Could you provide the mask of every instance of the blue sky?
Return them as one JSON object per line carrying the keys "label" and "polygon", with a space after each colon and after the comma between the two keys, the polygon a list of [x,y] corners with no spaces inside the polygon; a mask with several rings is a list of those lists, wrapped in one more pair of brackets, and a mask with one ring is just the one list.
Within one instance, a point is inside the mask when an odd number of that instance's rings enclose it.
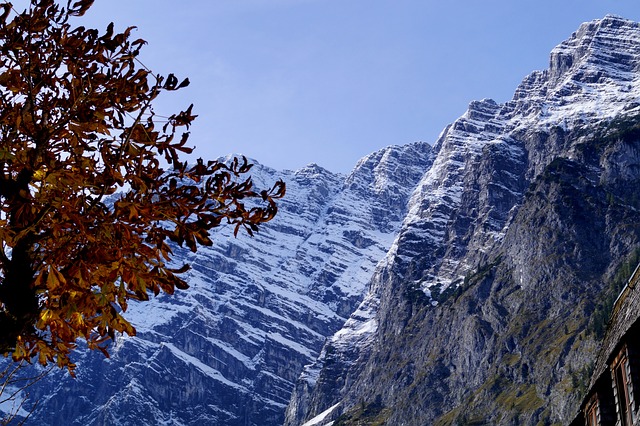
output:
{"label": "blue sky", "polygon": [[349,172],[360,157],[385,146],[422,140],[433,143],[443,128],[464,113],[470,101],[489,97],[501,103],[509,100],[520,81],[533,70],[547,68],[550,50],[577,30],[580,24],[613,13],[639,22],[640,4],[637,0],[539,0],[535,2],[510,0],[187,0],[98,0],[84,21],[100,28],[113,20],[120,29],[133,24],[139,28],[134,35],[150,42],[143,51],[142,60],[158,73],[191,78],[191,87],[165,98],[159,112],[173,112],[194,102],[197,115],[190,140],[197,148],[196,155],[209,159],[230,153],[241,153],[277,169],[296,169],[313,162],[335,172]]}

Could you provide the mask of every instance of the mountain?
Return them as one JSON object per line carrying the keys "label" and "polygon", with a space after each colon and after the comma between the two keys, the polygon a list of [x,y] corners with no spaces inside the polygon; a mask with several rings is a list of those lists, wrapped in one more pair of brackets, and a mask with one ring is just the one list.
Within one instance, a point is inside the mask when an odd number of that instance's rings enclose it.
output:
{"label": "mountain", "polygon": [[573,419],[586,384],[609,307],[619,290],[613,277],[637,257],[640,235],[640,25],[614,16],[587,23],[551,52],[549,70],[529,74],[517,89],[512,100],[500,105],[490,99],[471,103],[466,114],[445,129],[434,147],[435,159],[411,195],[408,213],[393,245],[372,276],[366,298],[342,328],[325,345],[318,360],[302,373],[287,412],[286,425],[362,425],[377,424],[400,425],[499,424],[504,425],[567,424]]}
{"label": "mountain", "polygon": [[216,229],[213,247],[202,247],[195,255],[187,250],[176,250],[176,264],[187,262],[193,266],[187,277],[190,288],[171,295],[161,295],[145,303],[131,305],[125,315],[139,331],[135,338],[119,337],[110,350],[112,358],[106,359],[100,354],[78,351],[76,380],[64,372],[53,372],[32,388],[29,402],[39,402],[27,425],[170,424],[281,425],[294,383],[305,365],[316,359],[325,340],[340,328],[362,299],[366,284],[378,262],[390,247],[406,213],[409,194],[432,161],[428,143],[415,143],[410,145],[389,147],[363,158],[348,176],[332,173],[314,164],[295,172],[274,170],[256,163],[250,173],[257,188],[269,188],[278,178],[287,182],[287,196],[280,201],[278,216],[252,238],[241,234],[235,239],[229,226]]}
{"label": "mountain", "polygon": [[230,236],[230,229],[217,229],[213,246],[195,253],[177,252],[177,262],[191,262],[190,289],[130,307],[127,313],[139,331],[136,338],[117,338],[109,359],[79,350],[77,380],[57,370],[31,388],[27,404],[39,402],[26,424],[49,425],[150,424],[289,425],[527,425],[568,423],[573,419],[587,384],[609,310],[619,290],[621,272],[634,267],[640,253],[640,25],[612,15],[586,24],[551,52],[549,69],[526,76],[509,102],[500,104],[488,99],[470,103],[468,111],[444,130],[432,149],[426,142],[390,147],[363,158],[346,177],[312,165],[297,171],[277,171],[258,164],[251,171],[258,187],[268,187],[278,178],[288,183],[278,216],[254,238]]}

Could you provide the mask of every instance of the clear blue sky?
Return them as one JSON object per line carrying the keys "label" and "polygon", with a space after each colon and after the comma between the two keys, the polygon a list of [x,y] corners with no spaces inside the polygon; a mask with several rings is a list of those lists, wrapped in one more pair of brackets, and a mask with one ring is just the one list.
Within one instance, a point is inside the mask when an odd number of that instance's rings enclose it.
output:
{"label": "clear blue sky", "polygon": [[168,113],[193,103],[199,117],[194,124],[191,141],[200,157],[212,158],[234,152],[244,154],[277,169],[296,169],[313,162],[335,172],[349,172],[359,158],[384,146],[421,140],[433,143],[443,128],[464,113],[470,101],[489,97],[501,103],[509,100],[520,81],[533,70],[547,68],[550,50],[573,33],[582,22],[600,18],[609,13],[640,21],[640,1],[634,0],[382,0],[141,0],[97,0],[87,19],[99,28],[114,20],[117,28],[133,25],[139,27],[134,35],[150,42],[143,51],[142,60],[158,73],[190,77],[191,87],[165,98],[162,108]]}

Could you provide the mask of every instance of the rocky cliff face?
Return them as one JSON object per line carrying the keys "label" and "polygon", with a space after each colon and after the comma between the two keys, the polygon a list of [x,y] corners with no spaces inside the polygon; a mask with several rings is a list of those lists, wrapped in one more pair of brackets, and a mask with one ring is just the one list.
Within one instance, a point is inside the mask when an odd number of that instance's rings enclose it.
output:
{"label": "rocky cliff face", "polygon": [[609,15],[585,25],[551,52],[550,69],[529,75],[517,89],[513,100],[501,105],[489,100],[471,103],[468,112],[445,130],[434,148],[437,156],[411,196],[409,211],[393,245],[374,273],[365,300],[336,335],[325,345],[318,360],[302,373],[287,411],[287,425],[402,424],[547,424],[569,422],[575,413],[599,337],[595,318],[615,291],[608,285],[614,272],[638,247],[640,236],[640,25]]}
{"label": "rocky cliff face", "polygon": [[40,401],[27,424],[47,425],[166,424],[280,425],[295,381],[304,367],[316,358],[325,340],[339,329],[361,301],[368,281],[376,264],[390,247],[405,214],[411,190],[431,163],[430,146],[424,142],[398,147],[390,147],[363,158],[348,176],[336,175],[313,164],[295,172],[279,172],[257,164],[251,171],[257,187],[268,187],[278,178],[287,182],[287,196],[280,204],[279,216],[253,238],[243,235],[233,239],[230,229],[217,229],[213,247],[201,249],[197,254],[179,252],[177,262],[188,261],[193,265],[188,280],[191,288],[172,296],[162,295],[147,303],[130,306],[127,314],[138,330],[137,338],[118,338],[108,360],[97,354],[79,353],[77,379],[72,379],[62,372],[50,375],[33,388],[28,402]]}

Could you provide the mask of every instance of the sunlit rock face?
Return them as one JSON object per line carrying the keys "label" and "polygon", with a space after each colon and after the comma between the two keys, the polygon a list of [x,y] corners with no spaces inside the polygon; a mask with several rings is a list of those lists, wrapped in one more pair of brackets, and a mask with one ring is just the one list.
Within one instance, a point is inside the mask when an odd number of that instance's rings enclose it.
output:
{"label": "sunlit rock face", "polygon": [[213,246],[201,248],[196,254],[176,249],[176,264],[187,262],[193,265],[186,278],[191,288],[171,295],[159,295],[148,303],[132,304],[125,315],[132,320],[139,334],[134,338],[121,338],[112,346],[110,359],[80,351],[77,356],[78,376],[74,381],[65,374],[53,374],[34,387],[29,401],[40,401],[27,424],[48,425],[184,424],[239,425],[281,425],[295,382],[305,366],[315,360],[326,339],[338,330],[362,300],[375,265],[389,249],[406,214],[409,195],[432,161],[430,145],[423,143],[392,146],[363,158],[349,175],[334,174],[314,164],[297,171],[277,171],[257,163],[250,172],[257,188],[268,188],[279,178],[287,183],[287,196],[279,202],[278,216],[252,238],[247,235],[232,236],[232,228],[216,229]]}
{"label": "sunlit rock face", "polygon": [[434,147],[435,158],[410,197],[408,213],[393,245],[372,276],[366,297],[339,332],[329,339],[317,361],[304,369],[287,410],[286,424],[409,424],[563,424],[573,420],[599,339],[594,318],[616,291],[611,284],[613,275],[636,250],[640,240],[640,25],[620,18],[611,16],[586,24],[551,52],[550,69],[530,74],[517,89],[512,101],[500,105],[490,99],[471,103],[467,112],[444,130]]}

